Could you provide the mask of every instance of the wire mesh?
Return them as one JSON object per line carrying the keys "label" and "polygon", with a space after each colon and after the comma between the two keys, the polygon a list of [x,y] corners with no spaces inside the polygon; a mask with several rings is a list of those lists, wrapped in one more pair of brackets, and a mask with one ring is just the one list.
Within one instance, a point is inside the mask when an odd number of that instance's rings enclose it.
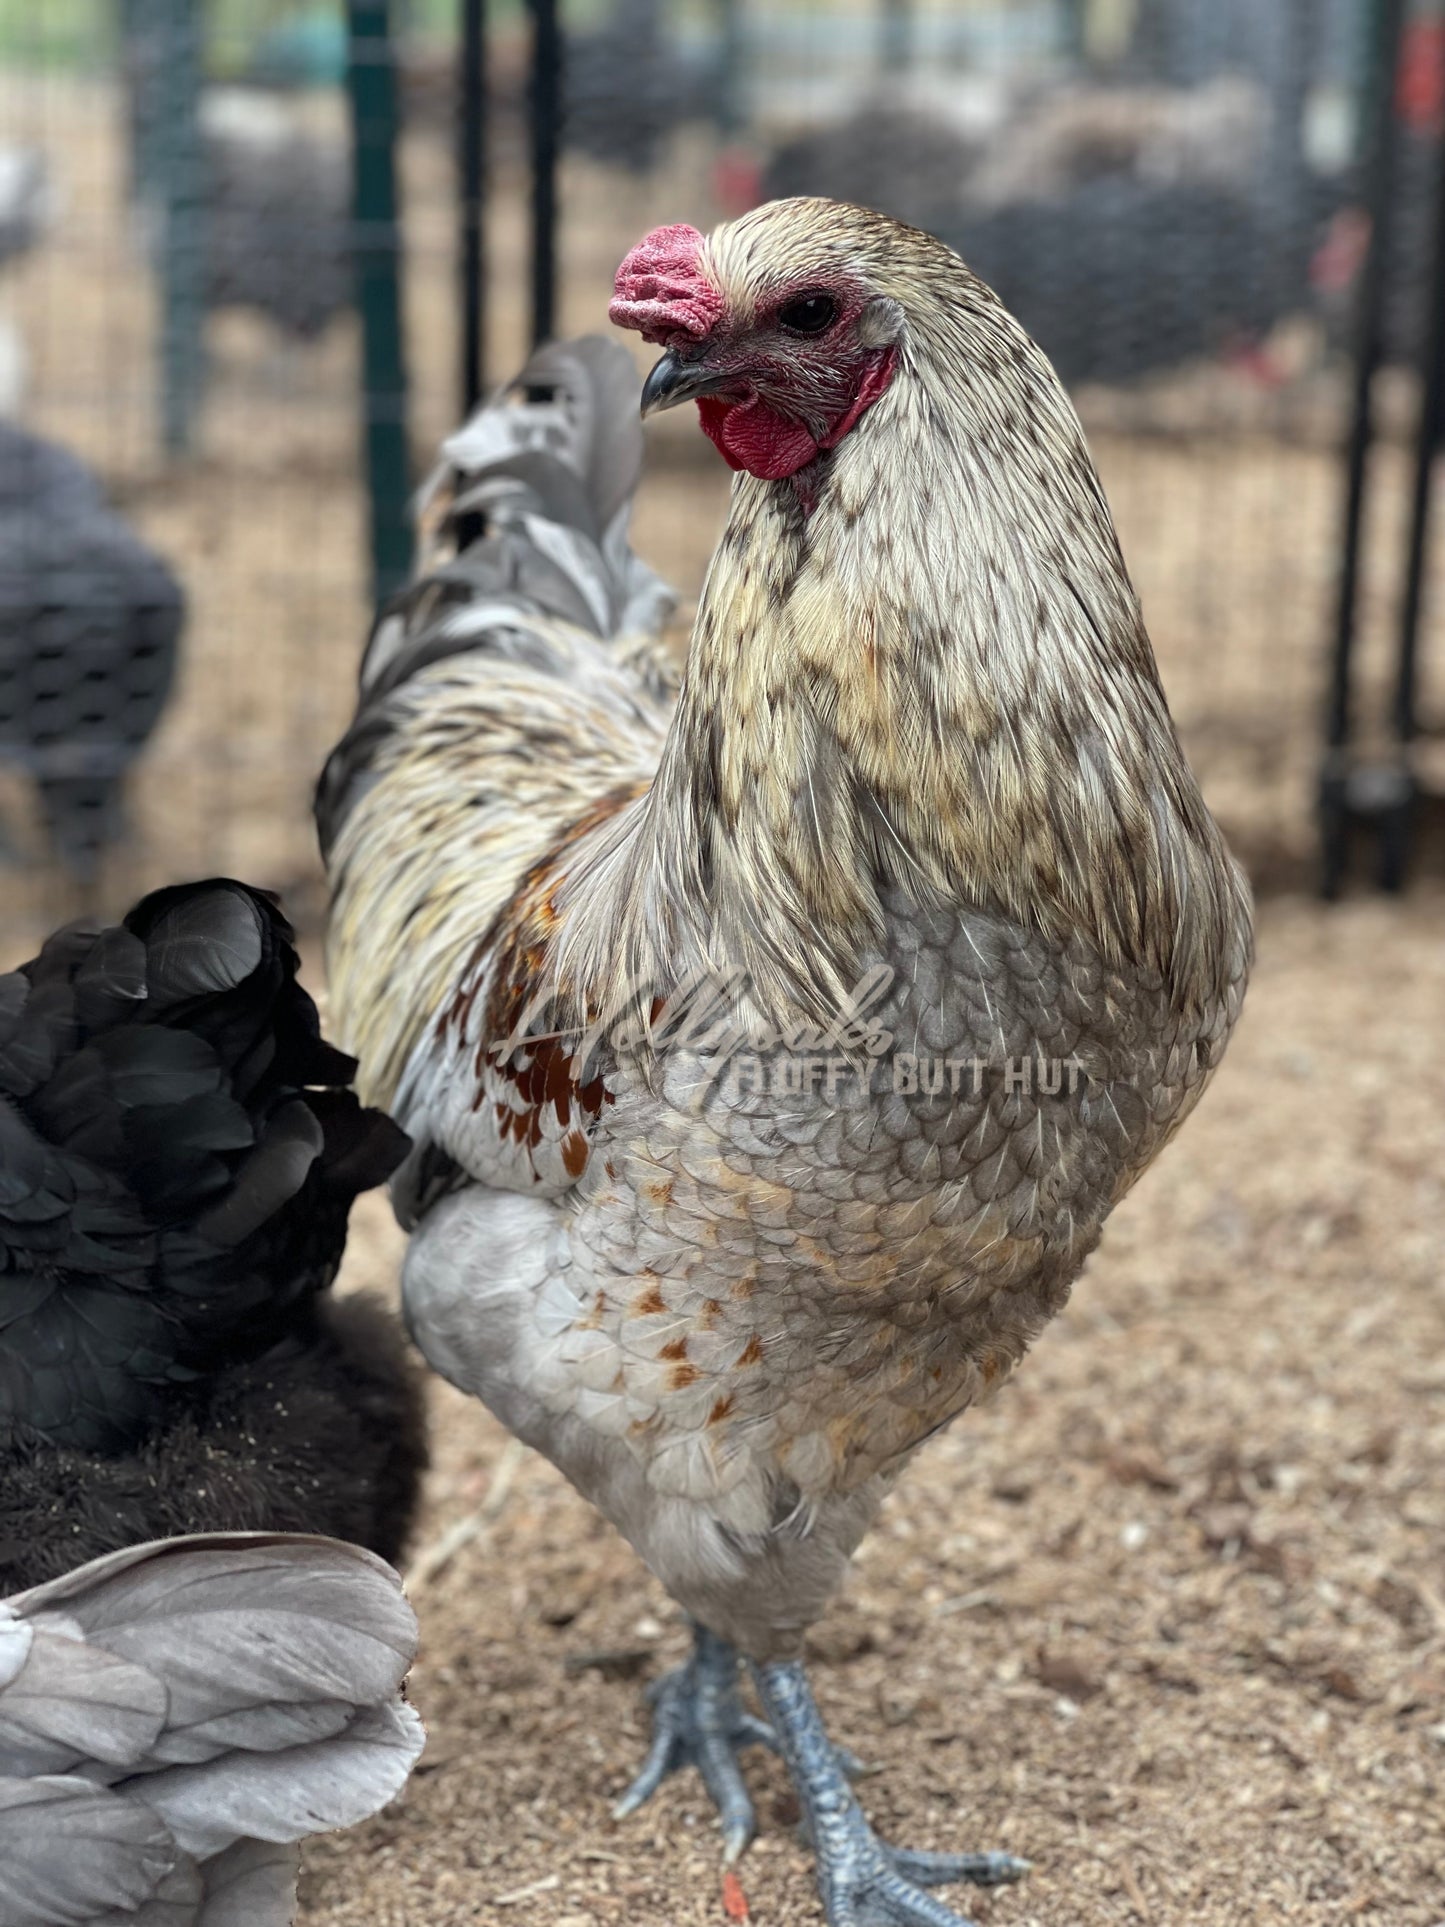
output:
{"label": "wire mesh", "polygon": [[[1359,137],[1372,0],[846,0],[781,8],[746,0],[574,0],[565,8],[556,323],[565,332],[602,327],[615,262],[647,227],[683,219],[704,228],[774,192],[830,191],[924,223],[961,248],[1056,358],[1089,428],[1180,725],[1214,806],[1257,869],[1307,858],[1338,532],[1352,304],[1363,249]],[[185,624],[144,728],[118,644],[37,644],[0,592],[0,679],[63,683],[61,749],[116,697],[113,762],[121,801],[88,864],[69,860],[46,814],[25,700],[0,694],[0,945],[13,957],[76,908],[116,909],[151,882],[220,870],[283,889],[303,918],[320,904],[308,798],[322,755],[345,723],[371,590],[360,335],[353,307],[346,10],[303,0],[0,0],[0,415],[82,461],[121,529],[179,585]],[[419,472],[459,402],[457,0],[392,0],[401,103],[399,147],[408,437]],[[1364,709],[1382,688],[1403,536],[1428,203],[1443,95],[1438,11],[1415,7],[1400,83],[1405,152],[1378,469],[1364,569]],[[493,380],[525,353],[531,318],[530,16],[517,0],[493,0],[488,33],[487,358]],[[720,526],[728,478],[686,420],[657,423],[637,528],[649,560],[694,593]],[[0,573],[43,565],[55,581],[95,536],[33,503],[0,539]],[[1430,631],[1436,568],[1427,587],[1423,717],[1440,717]],[[178,14],[195,24],[189,53],[164,37]]]}
{"label": "wire mesh", "polygon": [[[96,574],[94,521],[60,503],[51,515],[7,479],[26,466],[0,433],[0,939],[6,957],[25,955],[58,919],[83,911],[116,911],[153,882],[223,870],[281,889],[305,916],[319,901],[308,797],[323,755],[345,723],[370,597],[361,348],[353,295],[352,148],[345,84],[348,47],[341,10],[231,1],[195,8],[183,0],[42,0],[39,6],[0,4],[0,419],[82,466],[133,569],[161,568],[184,596],[185,613],[168,688],[137,730],[136,663],[123,634],[134,589],[115,565],[92,606],[89,642],[54,635],[65,611],[77,632],[77,572]],[[420,448],[449,426],[455,405],[451,8],[396,15],[407,110],[401,140],[412,429]],[[72,683],[89,703],[92,758],[116,772],[85,861],[55,835],[36,757],[75,761],[78,716]],[[194,33],[192,99],[176,64],[176,28]],[[33,696],[48,681],[61,683],[41,723]],[[27,183],[31,211],[14,230]]]}

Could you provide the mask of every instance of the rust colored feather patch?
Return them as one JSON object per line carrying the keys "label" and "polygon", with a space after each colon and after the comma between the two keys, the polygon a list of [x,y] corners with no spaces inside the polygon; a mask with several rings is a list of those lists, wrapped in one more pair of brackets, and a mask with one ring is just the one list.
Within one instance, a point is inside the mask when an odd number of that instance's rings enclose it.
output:
{"label": "rust colored feather patch", "polygon": [[547,979],[552,946],[559,927],[558,898],[567,878],[569,856],[591,835],[646,792],[647,784],[635,783],[616,788],[600,798],[570,824],[548,855],[528,872],[483,947],[494,968],[469,972],[462,988],[441,1016],[440,1030],[466,1034],[479,991],[490,980],[473,1060],[478,1084],[473,1108],[491,1103],[500,1137],[525,1152],[535,1183],[549,1175],[552,1146],[568,1179],[576,1182],[587,1168],[592,1128],[613,1099],[600,1074],[587,1075],[567,1037],[545,1028],[556,1017],[553,1004],[537,1010],[536,999]]}

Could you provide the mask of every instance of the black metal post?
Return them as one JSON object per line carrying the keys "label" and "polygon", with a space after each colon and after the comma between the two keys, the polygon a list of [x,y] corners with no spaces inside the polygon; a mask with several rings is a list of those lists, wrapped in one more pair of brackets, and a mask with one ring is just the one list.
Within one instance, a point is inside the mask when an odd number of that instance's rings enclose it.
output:
{"label": "black metal post", "polygon": [[1063,0],[1062,13],[1062,26],[1067,53],[1073,61],[1082,66],[1085,62],[1089,51],[1088,12],[1087,0]]}
{"label": "black metal post", "polygon": [[1394,96],[1405,0],[1382,0],[1378,10],[1370,144],[1365,195],[1371,227],[1360,292],[1350,434],[1346,453],[1346,497],[1327,738],[1331,747],[1341,747],[1348,739],[1350,670],[1354,636],[1368,454],[1373,438],[1371,399],[1373,380],[1382,359],[1384,296],[1391,234],[1398,134]]}
{"label": "black metal post", "polygon": [[1269,186],[1263,200],[1268,239],[1263,271],[1274,280],[1275,313],[1288,313],[1307,255],[1316,243],[1312,233],[1306,238],[1313,180],[1306,147],[1306,116],[1310,96],[1319,79],[1319,56],[1323,25],[1318,0],[1287,0],[1274,18],[1276,38],[1267,55],[1268,77],[1262,77],[1272,103],[1273,127],[1264,147]]}
{"label": "black metal post", "polygon": [[714,99],[714,117],[717,128],[725,137],[735,136],[746,124],[746,115],[743,102],[743,77],[745,69],[745,37],[742,0],[713,0],[718,38],[717,84]]}
{"label": "black metal post", "polygon": [[461,218],[459,253],[463,326],[461,384],[463,417],[471,415],[485,391],[486,203],[487,179],[486,136],[487,84],[487,0],[462,0],[461,60],[457,100]]}
{"label": "black metal post", "polygon": [[412,541],[408,512],[410,490],[406,428],[407,394],[402,332],[401,257],[395,154],[398,123],[396,74],[387,0],[348,0],[349,52],[348,78],[353,126],[354,180],[353,209],[357,296],[363,332],[364,446],[369,486],[374,595],[380,602],[405,583],[410,570]]}
{"label": "black metal post", "polygon": [[1327,750],[1320,785],[1325,894],[1335,894],[1342,877],[1349,814],[1347,748],[1350,732],[1350,702],[1368,460],[1373,439],[1372,394],[1374,377],[1382,360],[1384,299],[1390,250],[1398,134],[1394,100],[1406,0],[1377,0],[1372,71],[1370,128],[1365,187],[1371,230],[1360,290],[1350,432],[1345,455],[1345,504],[1326,723]]}
{"label": "black metal post", "polygon": [[1423,600],[1424,568],[1436,458],[1445,432],[1445,143],[1442,139],[1437,165],[1438,173],[1435,202],[1435,235],[1420,417],[1417,432],[1405,584],[1400,623],[1399,655],[1393,709],[1394,732],[1402,745],[1412,740],[1416,732],[1415,704],[1419,626]]}
{"label": "black metal post", "polygon": [[535,345],[553,336],[556,323],[557,239],[557,175],[563,105],[562,74],[563,49],[557,0],[530,0],[533,23],[533,51],[531,100],[532,188],[532,261],[531,265],[532,339]]}
{"label": "black metal post", "polygon": [[162,132],[159,99],[159,66],[165,55],[157,40],[163,24],[156,17],[155,0],[121,0],[120,24],[122,73],[125,87],[129,192],[134,203],[156,207],[161,199],[161,169],[156,147]]}

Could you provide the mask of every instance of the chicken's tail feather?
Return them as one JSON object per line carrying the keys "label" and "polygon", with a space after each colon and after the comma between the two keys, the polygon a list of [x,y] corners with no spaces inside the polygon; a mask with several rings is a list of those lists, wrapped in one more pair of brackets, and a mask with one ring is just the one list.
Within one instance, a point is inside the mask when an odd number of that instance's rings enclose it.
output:
{"label": "chicken's tail feather", "polygon": [[657,635],[676,602],[672,591],[629,548],[629,522],[643,454],[635,369],[625,350],[600,336],[540,346],[523,369],[443,444],[440,461],[419,496],[423,548],[417,578],[377,624],[362,665],[363,697],[381,696],[431,661],[477,649],[514,650],[518,615],[558,620],[604,639]]}
{"label": "chicken's tail feather", "polygon": [[358,713],[321,774],[315,813],[333,896],[327,955],[334,1016],[342,1041],[359,1056],[363,1094],[394,1105],[407,1062],[482,941],[535,865],[612,799],[641,797],[652,780],[668,728],[676,680],[660,634],[674,597],[628,545],[628,522],[642,457],[636,370],[620,345],[589,338],[546,346],[444,446],[440,466],[423,493],[424,556],[415,582],[380,612],[363,661]]}

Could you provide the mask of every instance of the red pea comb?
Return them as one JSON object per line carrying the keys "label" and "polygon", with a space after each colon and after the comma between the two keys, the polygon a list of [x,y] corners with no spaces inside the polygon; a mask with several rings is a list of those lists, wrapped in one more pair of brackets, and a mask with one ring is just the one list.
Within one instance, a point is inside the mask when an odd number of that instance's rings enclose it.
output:
{"label": "red pea comb", "polygon": [[617,271],[609,316],[614,325],[638,331],[645,340],[657,345],[675,344],[679,335],[699,340],[708,334],[723,312],[723,298],[702,272],[700,258],[703,236],[691,226],[680,224],[654,229],[628,253]]}

